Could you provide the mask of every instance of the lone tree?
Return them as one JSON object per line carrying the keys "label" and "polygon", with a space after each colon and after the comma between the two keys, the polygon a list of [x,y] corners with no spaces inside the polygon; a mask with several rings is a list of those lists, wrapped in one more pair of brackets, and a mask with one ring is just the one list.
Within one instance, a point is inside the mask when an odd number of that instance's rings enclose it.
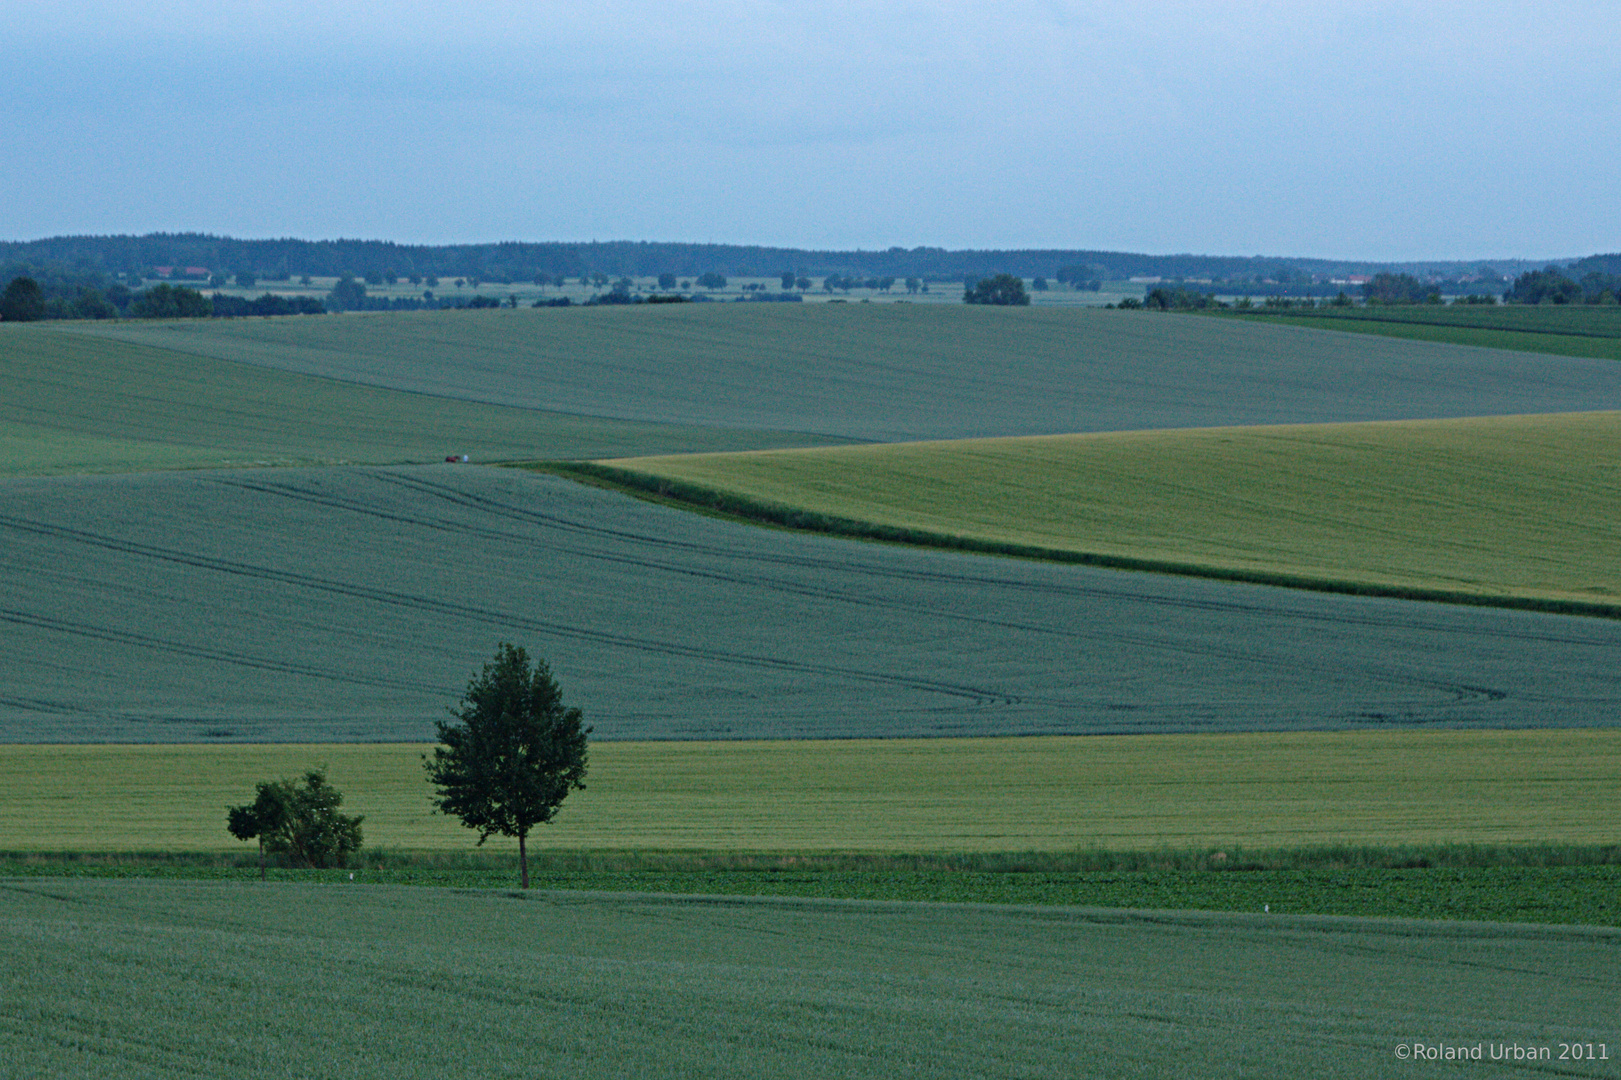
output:
{"label": "lone tree", "polygon": [[259,782],[254,803],[228,808],[227,829],[237,840],[259,839],[261,879],[265,877],[265,853],[286,854],[296,865],[317,868],[344,865],[349,855],[361,848],[363,816],[347,816],[337,812],[343,801],[342,793],[328,783],[324,770],[310,770],[297,782],[287,779]]}
{"label": "lone tree", "polygon": [[991,278],[984,279],[965,290],[964,303],[1008,306],[1022,306],[1031,303],[1020,278],[1010,274],[998,274]]}
{"label": "lone tree", "polygon": [[438,747],[423,757],[425,769],[439,796],[433,800],[438,811],[459,817],[464,825],[479,832],[479,845],[494,833],[518,838],[522,887],[528,889],[526,838],[532,826],[551,821],[570,789],[584,789],[590,726],[584,726],[580,708],[564,708],[560,691],[544,660],[531,661],[524,649],[502,641],[494,658],[470,681],[459,708],[451,711],[457,722],[437,721]]}

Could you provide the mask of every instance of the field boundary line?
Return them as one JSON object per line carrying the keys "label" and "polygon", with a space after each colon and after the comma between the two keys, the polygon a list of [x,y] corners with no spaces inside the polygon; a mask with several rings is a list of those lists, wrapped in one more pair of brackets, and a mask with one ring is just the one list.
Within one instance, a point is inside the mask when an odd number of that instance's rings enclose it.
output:
{"label": "field boundary line", "polygon": [[1621,604],[1534,596],[1481,594],[1458,590],[1355,581],[1276,571],[1222,567],[1209,564],[996,541],[843,517],[757,499],[716,488],[601,463],[558,460],[518,463],[509,466],[558,476],[599,487],[610,488],[641,499],[733,521],[874,542],[980,554],[1263,585],[1343,595],[1399,599],[1621,620]]}

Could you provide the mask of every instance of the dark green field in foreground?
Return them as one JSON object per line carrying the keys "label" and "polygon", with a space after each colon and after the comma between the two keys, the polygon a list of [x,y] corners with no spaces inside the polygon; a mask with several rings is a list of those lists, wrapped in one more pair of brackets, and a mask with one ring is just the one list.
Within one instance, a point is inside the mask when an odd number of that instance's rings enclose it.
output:
{"label": "dark green field in foreground", "polygon": [[[1525,1050],[1551,1058],[1532,1065],[1569,1076],[1618,1076],[1614,1003],[1621,994],[1621,934],[1599,929],[1086,909],[401,888],[397,886],[14,880],[0,882],[0,966],[8,991],[0,1008],[0,1057],[17,1076],[98,1076],[636,1077],[1364,1077],[1457,1075],[1457,1065],[1404,1061],[1414,1045],[1481,1048],[1468,1076],[1525,1076]],[[1558,1061],[1562,1044],[1591,1045],[1605,1061]]]}

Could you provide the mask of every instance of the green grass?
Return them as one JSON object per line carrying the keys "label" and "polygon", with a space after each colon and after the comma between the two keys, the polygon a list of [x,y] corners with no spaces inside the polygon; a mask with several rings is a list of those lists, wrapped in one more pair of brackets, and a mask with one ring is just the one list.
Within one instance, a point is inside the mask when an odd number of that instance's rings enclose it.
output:
{"label": "green grass", "polygon": [[[541,850],[529,862],[535,888],[650,893],[1230,911],[1621,926],[1621,845],[1469,845],[1383,847],[1336,845],[1254,851],[1234,848],[922,854],[581,851]],[[349,869],[301,870],[272,863],[267,873],[272,881],[377,884],[469,888],[510,888],[520,877],[513,852],[425,852],[366,849]],[[250,882],[261,876],[254,853],[229,854],[84,853],[0,855],[0,877],[143,878]]]}
{"label": "green grass", "polygon": [[231,466],[439,461],[452,452],[487,461],[529,457],[548,450],[567,456],[660,449],[672,451],[825,443],[810,436],[595,418],[391,390],[210,358],[37,324],[7,325],[0,335],[0,477]]}
{"label": "green grass", "polygon": [[1576,357],[1621,360],[1621,307],[1581,305],[1419,305],[1415,306],[1289,309],[1219,314],[1248,321],[1276,323],[1397,338]]}
{"label": "green grass", "polygon": [[[990,739],[801,740],[768,742],[596,743],[587,790],[571,795],[558,819],[531,839],[531,850],[954,854],[1158,849],[1286,849],[1320,845],[1615,844],[1621,796],[1621,730],[1379,732]],[[247,800],[256,781],[323,764],[346,798],[346,812],[364,814],[366,842],[371,848],[450,852],[469,850],[476,838],[452,819],[433,814],[420,764],[421,744],[332,744],[328,745],[0,746],[0,790],[7,792],[0,845],[3,852],[241,852],[224,828],[224,807]]]}
{"label": "green grass", "polygon": [[1540,416],[1145,432],[942,442],[622,460],[559,469],[634,486],[680,502],[792,526],[944,546],[958,546],[1339,591],[1521,605],[1616,616],[1621,613],[1621,471],[1613,453],[1621,441],[1621,412]]}
{"label": "green grass", "polygon": [[[1165,1077],[1442,1075],[1421,1065],[1390,1072],[1399,1045],[1603,1045],[1610,1060],[1565,1067],[1565,1075],[1616,1076],[1613,1017],[1621,944],[1614,931],[1575,928],[1042,908],[383,887],[29,879],[1,882],[0,967],[8,991],[0,1008],[0,1056],[18,1076],[161,1076],[576,1077]],[[1488,1048],[1470,1076],[1524,1076],[1524,1066],[1491,1062]]]}

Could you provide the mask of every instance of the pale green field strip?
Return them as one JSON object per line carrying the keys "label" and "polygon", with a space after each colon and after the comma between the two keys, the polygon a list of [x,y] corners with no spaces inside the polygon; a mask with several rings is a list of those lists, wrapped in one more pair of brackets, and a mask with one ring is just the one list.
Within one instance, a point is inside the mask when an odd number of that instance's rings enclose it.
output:
{"label": "pale green field strip", "polygon": [[1021,554],[1068,553],[1119,565],[1353,592],[1486,602],[1545,604],[1552,609],[1621,615],[1621,412],[1120,433],[683,456],[604,462],[610,479],[626,479],[684,502],[811,528],[950,546],[960,538]]}
{"label": "pale green field strip", "polygon": [[[364,1077],[381,1080],[511,1077],[851,1080],[1065,1080],[1076,1078],[1402,1078],[1620,1075],[1614,1006],[1621,989],[1621,934],[1605,929],[1363,919],[924,904],[241,883],[26,880],[0,883],[0,980],[0,1058],[8,1075],[35,1077]],[[1514,1046],[1559,1049],[1559,1043],[1603,1046],[1607,1061],[1501,1060]],[[1482,1047],[1481,1061],[1409,1062],[1397,1054],[1412,1044]]]}
{"label": "pale green field strip", "polygon": [[[538,829],[533,843],[541,848],[754,851],[958,852],[1181,848],[1223,845],[1270,848],[1336,843],[1372,844],[1557,842],[1606,844],[1621,838],[1621,731],[1607,729],[1210,735],[595,744],[587,790],[570,796],[555,824]],[[364,814],[367,845],[412,850],[470,849],[476,837],[453,820],[432,814],[418,744],[330,744],[324,745],[0,746],[0,851],[243,851],[224,829],[225,806],[249,800],[255,782],[325,764],[350,813]]]}
{"label": "pale green field strip", "polygon": [[486,461],[531,457],[549,450],[567,458],[609,452],[708,450],[823,443],[828,440],[801,435],[604,419],[425,395],[254,366],[30,324],[0,329],[0,477],[252,465],[430,462],[454,453]]}
{"label": "pale green field strip", "polygon": [[58,324],[57,334],[120,340],[191,354],[435,395],[589,415],[711,426],[816,432],[844,438],[891,441],[1092,431],[1560,412],[1621,408],[1621,369],[1611,362],[1318,331],[1295,326],[1073,308],[997,309],[962,305],[697,304],[607,308],[393,313],[300,318]]}

